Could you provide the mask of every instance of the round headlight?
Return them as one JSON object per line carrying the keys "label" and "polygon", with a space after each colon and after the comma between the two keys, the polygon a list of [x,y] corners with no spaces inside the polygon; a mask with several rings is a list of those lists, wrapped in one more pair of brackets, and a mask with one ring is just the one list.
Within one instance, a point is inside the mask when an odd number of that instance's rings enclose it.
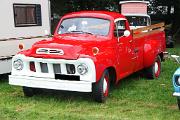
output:
{"label": "round headlight", "polygon": [[180,84],[180,77],[179,75],[178,80],[179,86]]}
{"label": "round headlight", "polygon": [[88,71],[88,67],[84,64],[80,64],[77,68],[78,73],[82,75],[86,74]]}
{"label": "round headlight", "polygon": [[13,63],[13,67],[17,70],[22,70],[23,68],[23,61],[19,59],[15,60]]}

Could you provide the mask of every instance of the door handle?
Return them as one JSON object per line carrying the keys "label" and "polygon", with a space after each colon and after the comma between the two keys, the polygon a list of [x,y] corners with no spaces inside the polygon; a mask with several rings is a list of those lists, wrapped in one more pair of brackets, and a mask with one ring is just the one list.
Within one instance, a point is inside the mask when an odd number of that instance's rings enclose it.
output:
{"label": "door handle", "polygon": [[117,44],[122,45],[124,44],[120,42],[120,43]]}

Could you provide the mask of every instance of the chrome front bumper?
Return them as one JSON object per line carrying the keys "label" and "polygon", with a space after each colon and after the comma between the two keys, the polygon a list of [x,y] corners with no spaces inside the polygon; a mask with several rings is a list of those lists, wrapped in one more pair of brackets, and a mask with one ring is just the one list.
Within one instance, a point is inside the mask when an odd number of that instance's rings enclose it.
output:
{"label": "chrome front bumper", "polygon": [[180,93],[179,92],[175,92],[174,91],[173,96],[178,97],[180,97]]}

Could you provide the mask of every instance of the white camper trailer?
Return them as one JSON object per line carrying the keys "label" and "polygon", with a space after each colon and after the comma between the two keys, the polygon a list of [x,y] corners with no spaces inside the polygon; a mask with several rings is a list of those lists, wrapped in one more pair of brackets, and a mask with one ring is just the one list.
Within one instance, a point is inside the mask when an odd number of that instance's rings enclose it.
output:
{"label": "white camper trailer", "polygon": [[21,44],[25,47],[22,49],[27,49],[31,47],[31,45],[39,40],[41,40],[49,34],[50,34],[50,0],[1,0],[0,3],[0,17],[1,15],[0,24],[0,74],[9,73],[11,70],[11,59],[16,53],[20,51],[19,46],[19,44]]}
{"label": "white camper trailer", "polygon": [[130,24],[130,29],[134,29],[143,27],[151,25],[151,21],[150,17],[147,13],[147,9],[148,7],[149,1],[138,1],[136,0],[132,1],[129,0],[125,1],[120,1],[120,3],[119,3],[121,7],[121,14],[125,15],[128,20]]}

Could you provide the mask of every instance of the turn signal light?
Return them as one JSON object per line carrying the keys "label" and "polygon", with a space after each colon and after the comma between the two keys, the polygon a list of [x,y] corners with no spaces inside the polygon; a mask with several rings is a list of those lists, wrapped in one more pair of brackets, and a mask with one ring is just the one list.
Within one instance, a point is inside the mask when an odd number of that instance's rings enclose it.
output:
{"label": "turn signal light", "polygon": [[21,51],[24,47],[24,45],[23,44],[19,44],[19,48]]}
{"label": "turn signal light", "polygon": [[93,55],[97,55],[99,53],[99,49],[97,47],[93,47],[92,49]]}
{"label": "turn signal light", "polygon": [[29,67],[30,67],[30,71],[36,72],[35,63],[34,62],[30,62]]}

